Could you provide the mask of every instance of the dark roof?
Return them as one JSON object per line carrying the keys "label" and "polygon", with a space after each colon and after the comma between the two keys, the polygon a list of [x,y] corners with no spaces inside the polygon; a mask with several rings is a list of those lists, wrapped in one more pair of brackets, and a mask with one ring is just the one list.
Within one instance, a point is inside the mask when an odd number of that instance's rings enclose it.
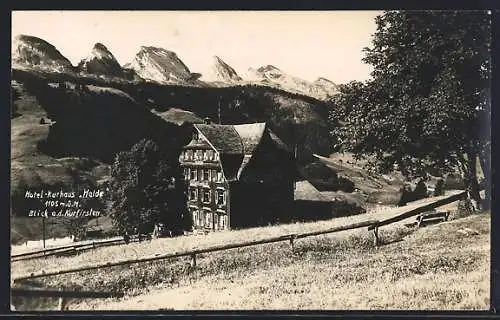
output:
{"label": "dark roof", "polygon": [[207,124],[192,124],[207,140],[209,144],[213,146],[220,154],[224,172],[227,179],[231,180],[239,178],[243,170],[251,160],[257,147],[261,143],[266,132],[278,147],[289,151],[286,145],[273,133],[267,128],[266,123],[250,123],[252,124],[229,125]]}
{"label": "dark roof", "polygon": [[194,124],[194,127],[198,129],[208,141],[219,153],[226,154],[243,154],[243,145],[242,140],[235,129],[233,125],[202,124]]}

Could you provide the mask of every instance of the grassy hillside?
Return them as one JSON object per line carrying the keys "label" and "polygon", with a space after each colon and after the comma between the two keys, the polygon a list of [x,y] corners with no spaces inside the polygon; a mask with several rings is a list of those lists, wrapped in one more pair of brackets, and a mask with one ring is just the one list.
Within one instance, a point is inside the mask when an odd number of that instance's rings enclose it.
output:
{"label": "grassy hillside", "polygon": [[[30,199],[25,197],[25,192],[46,190],[67,192],[90,188],[97,188],[109,175],[109,165],[117,152],[128,149],[143,137],[149,137],[172,148],[172,156],[175,160],[187,134],[186,127],[167,122],[152,113],[126,93],[117,89],[91,85],[83,86],[73,83],[50,82],[48,78],[25,71],[20,78],[12,81],[11,155],[11,207],[12,243],[41,239],[43,234],[39,219],[26,217],[30,209],[46,209],[40,199]],[[58,226],[47,230],[47,237],[67,236],[68,233],[64,224],[56,224]]]}
{"label": "grassy hillside", "polygon": [[[399,224],[382,228],[381,234],[384,245],[378,249],[373,248],[371,234],[362,229],[298,240],[292,255],[288,243],[263,245],[207,254],[198,257],[198,268],[191,271],[187,259],[181,259],[104,269],[46,278],[31,282],[31,286],[49,286],[103,291],[125,290],[127,298],[117,300],[74,302],[72,309],[132,309],[153,310],[161,308],[188,309],[420,309],[483,309],[488,307],[489,289],[489,258],[490,214],[480,214],[462,218],[454,214],[455,220],[419,229],[412,229]],[[322,229],[335,223],[353,222],[365,215],[335,219],[333,221],[271,227],[199,236],[155,240],[150,243],[139,243],[99,249],[71,258],[49,258],[41,260],[21,261],[12,263],[13,276],[41,270],[51,270],[117,259],[129,258],[163,252],[170,252],[193,246],[202,247],[215,243],[222,244],[224,240],[253,239],[285,231]]]}
{"label": "grassy hillside", "polygon": [[404,184],[403,178],[396,173],[384,176],[371,173],[363,168],[356,165],[351,162],[343,161],[337,153],[329,157],[317,156],[317,165],[321,164],[333,171],[338,176],[337,180],[342,179],[349,181],[342,184],[348,187],[363,195],[363,202],[390,205],[395,205],[400,201],[402,194],[401,189]]}
{"label": "grassy hillside", "polygon": [[[296,94],[273,88],[254,85],[244,85],[219,88],[213,87],[202,87],[171,85],[163,85],[142,81],[130,81],[114,79],[105,79],[67,74],[44,73],[40,71],[30,71],[13,69],[13,79],[23,83],[38,80],[55,83],[67,81],[73,83],[113,88],[125,93],[137,103],[147,109],[159,112],[165,112],[172,108],[182,109],[193,113],[201,119],[208,117],[215,122],[221,121],[226,124],[235,124],[260,121],[269,121],[272,129],[286,142],[291,143],[295,141],[300,145],[304,146],[304,154],[309,151],[327,155],[331,150],[330,131],[327,123],[329,104],[307,96]],[[295,120],[299,125],[294,125]]]}
{"label": "grassy hillside", "polygon": [[[180,286],[166,289],[157,289],[140,296],[116,302],[102,302],[92,306],[97,310],[118,310],[122,308],[129,310],[152,310],[163,309],[186,310],[337,310],[355,309],[370,310],[471,310],[487,310],[489,306],[489,233],[488,216],[477,216],[420,230],[400,241],[375,250],[370,249],[363,239],[351,239],[357,248],[346,248],[335,245],[335,240],[324,238],[299,245],[292,258],[286,259],[284,255],[288,248],[282,246],[272,264],[268,263],[269,256],[262,250],[258,256],[264,258],[265,262],[257,261],[240,272],[224,271]],[[466,236],[458,232],[466,228],[473,229],[480,234]],[[442,233],[447,233],[449,242],[443,244]],[[464,246],[460,251],[455,250],[457,243]],[[399,236],[394,235],[387,240],[398,240]]]}

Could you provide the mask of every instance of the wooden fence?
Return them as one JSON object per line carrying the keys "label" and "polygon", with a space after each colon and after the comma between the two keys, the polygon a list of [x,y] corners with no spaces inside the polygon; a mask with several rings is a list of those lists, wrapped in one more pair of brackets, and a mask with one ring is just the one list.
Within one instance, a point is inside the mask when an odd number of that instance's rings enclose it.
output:
{"label": "wooden fence", "polygon": [[[391,224],[409,218],[418,214],[459,200],[467,196],[466,191],[451,195],[417,207],[393,217],[381,221],[377,220],[372,220],[346,225],[318,231],[283,235],[259,240],[255,240],[238,243],[217,246],[201,249],[197,249],[179,252],[175,252],[166,254],[157,254],[153,256],[144,257],[136,259],[130,259],[93,265],[79,267],[49,272],[43,271],[20,276],[13,280],[16,281],[80,272],[116,266],[132,264],[190,256],[191,258],[191,265],[196,267],[196,255],[213,252],[277,242],[288,241],[293,249],[295,239],[304,238],[323,234],[327,234],[364,227],[368,227],[368,231],[373,230],[374,234],[374,245],[379,246],[379,240],[378,229],[383,226]],[[124,240],[108,240],[108,242],[120,241]],[[84,247],[93,244],[85,244]],[[106,243],[104,240],[101,244]]]}
{"label": "wooden fence", "polygon": [[[379,239],[378,230],[380,227],[404,220],[416,215],[444,205],[452,203],[466,197],[467,192],[460,192],[460,193],[445,197],[417,207],[387,219],[381,221],[377,220],[372,220],[316,231],[283,235],[259,240],[255,240],[238,243],[210,247],[202,249],[197,249],[152,256],[135,259],[122,260],[111,263],[106,263],[79,267],[49,272],[43,271],[17,277],[12,281],[17,282],[24,280],[53,276],[112,267],[115,266],[125,265],[183,257],[191,257],[191,267],[196,267],[196,256],[201,254],[232,249],[286,241],[288,240],[293,251],[294,247],[294,241],[297,239],[349,230],[358,228],[367,227],[369,231],[373,231],[374,235],[374,242],[375,246],[379,246]],[[14,288],[11,291],[13,296],[54,296],[60,298],[59,302],[60,310],[65,310],[65,299],[70,298],[102,298],[106,297],[117,296],[117,293],[99,293],[72,292],[44,290],[30,290]],[[119,241],[123,242],[123,239],[117,239],[72,246],[68,246],[73,248],[78,247],[93,246],[101,244],[112,243]],[[59,248],[44,250],[45,251],[63,249]]]}
{"label": "wooden fence", "polygon": [[293,248],[294,240],[307,237],[337,232],[364,227],[366,227],[378,222],[377,220],[371,220],[358,223],[336,227],[324,230],[304,233],[283,235],[281,236],[232,244],[217,246],[201,249],[197,249],[179,252],[170,253],[161,255],[159,254],[153,256],[134,259],[130,259],[87,266],[66,269],[57,271],[47,272],[43,271],[36,273],[32,273],[28,275],[25,275],[12,279],[16,282],[23,280],[59,275],[84,271],[106,268],[115,266],[126,265],[174,258],[190,256],[192,259],[192,265],[196,267],[196,255],[213,252],[258,245],[285,241],[289,241]]}
{"label": "wooden fence", "polygon": [[[70,245],[44,249],[43,250],[27,252],[13,255],[11,255],[11,261],[17,261],[33,259],[52,256],[56,255],[69,254],[74,252],[78,252],[107,246],[119,245],[125,243],[124,239],[120,237],[120,238],[95,241]],[[131,237],[129,242],[137,242],[139,241],[138,237]]]}
{"label": "wooden fence", "polygon": [[444,205],[449,204],[464,198],[467,196],[467,192],[465,191],[452,195],[446,197],[421,206],[419,206],[411,210],[402,213],[391,218],[380,221],[369,226],[368,231],[372,230],[374,235],[374,244],[377,245],[379,244],[379,238],[378,229],[383,226],[387,225],[407,219],[411,217],[425,212]]}

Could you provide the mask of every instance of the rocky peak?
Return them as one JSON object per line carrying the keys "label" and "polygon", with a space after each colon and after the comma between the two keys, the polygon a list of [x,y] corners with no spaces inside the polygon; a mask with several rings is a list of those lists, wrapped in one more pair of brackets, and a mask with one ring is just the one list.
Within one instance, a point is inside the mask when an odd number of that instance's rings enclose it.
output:
{"label": "rocky peak", "polygon": [[49,71],[60,72],[71,72],[74,68],[69,60],[65,57],[50,43],[38,37],[27,35],[18,35],[13,40],[11,51],[11,56],[12,66],[19,66],[33,68],[38,68]]}
{"label": "rocky peak", "polygon": [[139,51],[136,55],[134,59],[127,67],[133,69],[141,78],[161,83],[172,84],[177,84],[193,80],[193,75],[188,68],[177,55],[176,53],[165,49],[151,46],[141,46]]}
{"label": "rocky peak", "polygon": [[123,71],[121,67],[112,53],[108,50],[106,46],[100,43],[96,43],[93,48],[89,56],[84,59],[79,63],[78,67],[80,71],[92,74],[114,76],[123,76]]}
{"label": "rocky peak", "polygon": [[227,82],[234,82],[241,81],[242,79],[231,66],[230,66],[219,57],[217,56],[213,56],[214,62],[212,66],[211,72],[211,76],[213,80]]}
{"label": "rocky peak", "polygon": [[330,96],[338,91],[338,85],[332,81],[323,77],[320,77],[316,79],[313,84],[318,87],[325,91],[328,96]]}
{"label": "rocky peak", "polygon": [[277,72],[281,73],[281,70],[278,68],[272,65],[267,65],[258,68],[257,71],[262,73],[269,72]]}

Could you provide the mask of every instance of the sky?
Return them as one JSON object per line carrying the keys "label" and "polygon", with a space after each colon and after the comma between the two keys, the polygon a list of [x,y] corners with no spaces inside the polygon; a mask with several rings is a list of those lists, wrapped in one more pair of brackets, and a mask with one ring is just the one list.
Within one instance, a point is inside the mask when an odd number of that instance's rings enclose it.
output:
{"label": "sky", "polygon": [[363,48],[369,46],[376,29],[374,18],[382,12],[374,11],[185,11],[13,11],[12,16],[12,36],[23,34],[39,37],[52,44],[75,65],[89,53],[96,42],[104,44],[113,54],[121,65],[132,61],[141,46],[152,46],[161,47],[175,52],[191,71],[206,74],[213,62],[213,56],[217,55],[235,69],[237,73],[244,76],[248,69],[272,64],[288,74],[312,81],[322,76],[337,83],[345,83],[354,80],[367,80],[372,69],[361,61]]}

